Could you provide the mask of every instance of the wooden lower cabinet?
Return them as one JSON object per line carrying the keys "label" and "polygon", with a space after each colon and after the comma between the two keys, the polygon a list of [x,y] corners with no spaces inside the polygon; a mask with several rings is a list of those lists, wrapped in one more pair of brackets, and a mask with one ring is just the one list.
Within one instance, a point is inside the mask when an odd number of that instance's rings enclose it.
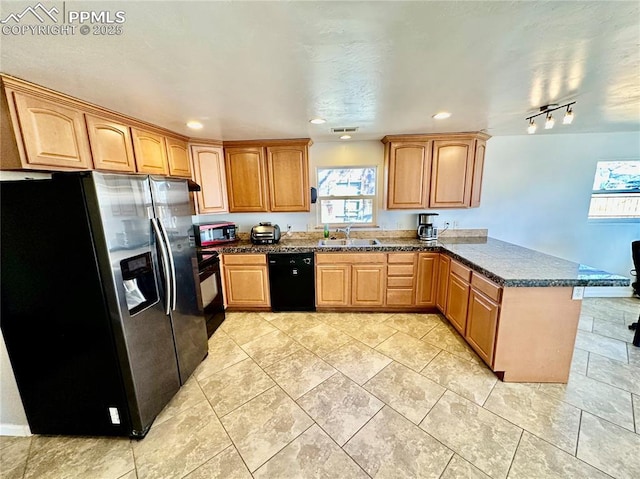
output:
{"label": "wooden lower cabinet", "polygon": [[386,265],[382,264],[372,264],[364,265],[359,264],[351,266],[352,286],[351,306],[383,306],[385,294],[385,285]]}
{"label": "wooden lower cabinet", "polygon": [[469,343],[481,358],[488,364],[492,365],[499,309],[499,305],[495,302],[478,291],[473,287],[470,292],[468,308],[466,331],[465,337]]}
{"label": "wooden lower cabinet", "polygon": [[410,308],[415,306],[415,291],[417,280],[416,275],[417,253],[408,253],[401,252],[397,253],[388,253],[387,260],[386,297],[385,304],[390,307],[394,307]]}
{"label": "wooden lower cabinet", "polygon": [[448,281],[450,270],[450,257],[440,253],[438,261],[438,276],[436,298],[436,306],[442,313],[446,315],[447,296],[448,288]]}
{"label": "wooden lower cabinet", "polygon": [[349,306],[350,302],[351,282],[351,273],[350,275],[351,266],[347,264],[338,264],[334,265],[327,264],[316,266],[316,300],[317,306],[323,306],[344,307]]}
{"label": "wooden lower cabinet", "polygon": [[223,254],[222,259],[222,265],[225,287],[225,304],[231,308],[270,308],[270,302],[268,272],[265,254]]}
{"label": "wooden lower cabinet", "polygon": [[415,305],[425,307],[435,306],[436,302],[437,283],[438,273],[438,260],[440,255],[437,253],[418,253],[418,272],[416,296]]}
{"label": "wooden lower cabinet", "polygon": [[384,306],[386,279],[386,255],[382,253],[317,253],[316,258],[316,305],[321,308],[366,308],[371,307],[375,308]]}
{"label": "wooden lower cabinet", "polygon": [[464,336],[467,319],[467,312],[470,289],[470,285],[466,282],[454,274],[450,274],[449,278],[446,310],[447,312],[446,316],[454,327]]}

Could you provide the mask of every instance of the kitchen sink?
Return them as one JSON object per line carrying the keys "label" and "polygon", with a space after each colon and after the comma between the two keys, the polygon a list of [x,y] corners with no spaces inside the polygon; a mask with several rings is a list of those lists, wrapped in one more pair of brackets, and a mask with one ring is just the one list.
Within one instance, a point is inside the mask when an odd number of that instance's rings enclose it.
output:
{"label": "kitchen sink", "polygon": [[382,243],[377,239],[321,239],[318,244],[319,246],[330,247],[349,247],[372,246],[378,246]]}

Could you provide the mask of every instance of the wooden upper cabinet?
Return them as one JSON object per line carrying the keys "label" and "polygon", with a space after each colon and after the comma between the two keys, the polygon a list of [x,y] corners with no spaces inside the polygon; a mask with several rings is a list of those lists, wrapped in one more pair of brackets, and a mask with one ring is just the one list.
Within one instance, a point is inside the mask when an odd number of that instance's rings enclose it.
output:
{"label": "wooden upper cabinet", "polygon": [[188,146],[186,142],[178,139],[167,137],[166,142],[167,155],[168,159],[169,175],[173,176],[190,178],[192,177],[191,162],[189,157]]}
{"label": "wooden upper cabinet", "polygon": [[193,165],[194,179],[201,187],[201,191],[196,193],[197,211],[198,214],[218,213],[227,212],[228,210],[226,183],[226,178],[224,166],[224,155],[222,147],[218,146],[198,145],[191,145],[191,152],[193,160]]}
{"label": "wooden upper cabinet", "polygon": [[387,205],[387,209],[413,209],[426,208],[428,204],[428,192],[431,156],[430,142],[391,142],[386,145],[387,155]]}
{"label": "wooden upper cabinet", "polygon": [[89,140],[93,157],[94,168],[103,170],[123,172],[135,172],[135,161],[130,131],[129,126],[110,119],[87,114],[85,115]]}
{"label": "wooden upper cabinet", "polygon": [[269,210],[264,159],[264,147],[227,147],[225,151],[225,169],[230,212],[265,212]]}
{"label": "wooden upper cabinet", "polygon": [[470,207],[479,207],[480,203],[482,186],[484,160],[486,149],[486,141],[478,139],[475,146],[475,154],[473,172],[473,179],[471,191],[471,198]]}
{"label": "wooden upper cabinet", "polygon": [[91,153],[83,113],[79,110],[20,92],[13,92],[12,99],[19,126],[16,137],[20,132],[27,162],[22,167],[45,169],[49,167],[56,169],[92,169]]}
{"label": "wooden upper cabinet", "polygon": [[131,128],[133,140],[136,164],[136,168],[137,172],[161,175],[169,175],[167,161],[165,136],[160,135],[143,129]]}
{"label": "wooden upper cabinet", "polygon": [[295,140],[256,140],[224,142],[226,178],[230,212],[259,212],[270,211],[279,212],[310,211],[310,195],[308,175],[308,148],[311,142],[308,138]]}
{"label": "wooden upper cabinet", "polygon": [[310,211],[309,171],[307,145],[293,145],[291,146],[269,146],[266,150],[267,169],[270,203],[270,211],[277,212]]}
{"label": "wooden upper cabinet", "polygon": [[433,208],[468,207],[471,201],[471,190],[473,178],[475,139],[465,140],[455,140],[434,140],[433,145],[432,170],[429,206]]}
{"label": "wooden upper cabinet", "polygon": [[482,176],[486,143],[489,136],[482,132],[468,133],[406,135],[385,136],[382,141],[385,145],[386,191],[386,205],[388,209],[460,208],[477,207],[480,203]]}

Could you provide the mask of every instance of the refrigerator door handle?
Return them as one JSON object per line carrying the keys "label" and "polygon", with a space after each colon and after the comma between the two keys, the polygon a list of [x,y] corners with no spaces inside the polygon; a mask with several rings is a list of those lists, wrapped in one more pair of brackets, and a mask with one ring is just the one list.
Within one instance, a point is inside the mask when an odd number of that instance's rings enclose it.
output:
{"label": "refrigerator door handle", "polygon": [[169,239],[165,229],[160,218],[157,221],[161,231],[162,231],[165,244],[168,255],[169,262],[171,270],[172,286],[172,302],[171,309],[175,310],[177,301],[177,294],[176,273],[175,264],[172,250],[171,249]]}
{"label": "refrigerator door handle", "polygon": [[160,251],[163,267],[165,279],[165,295],[166,315],[170,315],[171,305],[171,291],[170,286],[171,282],[167,250],[163,236],[157,222],[156,218],[151,218],[151,223],[160,247]]}

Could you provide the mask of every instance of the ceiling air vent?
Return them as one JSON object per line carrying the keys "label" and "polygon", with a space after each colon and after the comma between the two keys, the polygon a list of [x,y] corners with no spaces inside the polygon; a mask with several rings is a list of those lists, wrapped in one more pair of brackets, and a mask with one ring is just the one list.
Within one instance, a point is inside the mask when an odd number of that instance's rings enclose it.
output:
{"label": "ceiling air vent", "polygon": [[336,128],[333,128],[331,129],[333,133],[349,133],[356,132],[358,129],[358,127],[340,127]]}

